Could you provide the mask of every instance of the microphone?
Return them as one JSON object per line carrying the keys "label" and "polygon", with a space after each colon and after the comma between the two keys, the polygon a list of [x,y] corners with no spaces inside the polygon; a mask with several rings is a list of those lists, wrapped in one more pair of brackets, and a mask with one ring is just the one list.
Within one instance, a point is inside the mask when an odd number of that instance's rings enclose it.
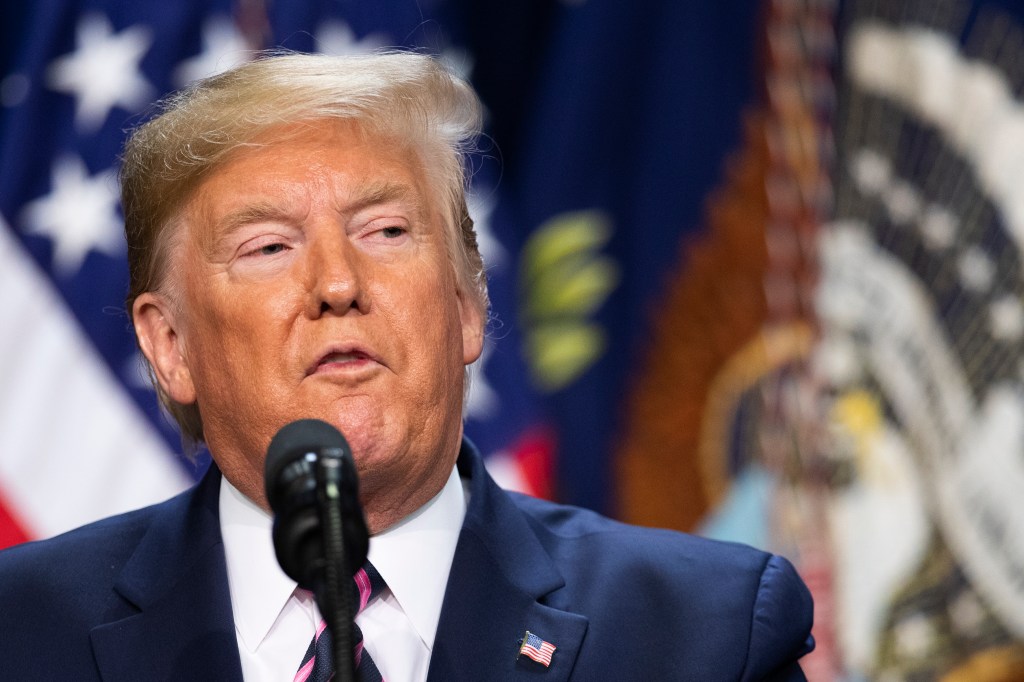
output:
{"label": "microphone", "polygon": [[332,510],[327,507],[336,505],[340,507],[345,554],[349,564],[349,577],[365,563],[368,549],[368,533],[358,497],[358,480],[349,444],[342,434],[332,425],[318,419],[304,419],[289,423],[278,431],[269,445],[265,465],[265,483],[267,499],[275,515],[273,537],[276,555],[283,570],[303,588],[312,590],[328,564],[324,544],[324,532]]}
{"label": "microphone", "polygon": [[366,561],[369,541],[366,523],[358,497],[358,479],[349,444],[341,433],[328,423],[314,419],[303,419],[284,425],[270,441],[265,462],[265,491],[270,506],[275,515],[272,533],[276,556],[283,570],[302,587],[313,591],[321,612],[331,629],[333,656],[340,679],[351,679],[352,647],[353,599],[350,585],[352,576]]}

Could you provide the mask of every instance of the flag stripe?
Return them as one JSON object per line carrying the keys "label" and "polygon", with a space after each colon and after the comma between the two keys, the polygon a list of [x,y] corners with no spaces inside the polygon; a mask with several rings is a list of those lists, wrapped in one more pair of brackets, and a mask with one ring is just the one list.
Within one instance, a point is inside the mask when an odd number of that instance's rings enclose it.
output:
{"label": "flag stripe", "polygon": [[546,665],[550,664],[551,660],[551,656],[553,649],[544,647],[540,650],[528,645],[523,647],[522,652],[530,658]]}
{"label": "flag stripe", "polygon": [[31,538],[20,520],[14,518],[14,514],[5,502],[2,491],[0,491],[0,549],[24,542]]}
{"label": "flag stripe", "polygon": [[0,485],[6,492],[7,504],[32,525],[24,530],[37,538],[49,536],[102,517],[138,507],[170,496],[190,485],[190,480],[167,446],[128,396],[78,327],[66,305],[4,225],[0,224],[0,289],[6,297],[5,326],[20,333],[3,335],[0,350]]}
{"label": "flag stripe", "polygon": [[554,652],[556,647],[550,643],[527,631],[522,642],[519,653],[524,654],[529,658],[546,666],[550,665],[553,652]]}
{"label": "flag stripe", "polygon": [[[331,54],[358,53],[389,44],[418,46],[452,55],[462,54],[461,39],[438,45],[419,5],[408,3],[408,11],[346,11],[295,1],[287,12],[273,11],[268,3],[250,3],[242,14],[230,12],[230,3],[216,2],[199,12],[147,1],[128,5],[99,0],[85,11],[62,0],[41,0],[19,15],[24,23],[0,22],[0,32],[26,48],[12,51],[0,95],[0,235],[0,288],[8,304],[0,330],[0,482],[8,513],[0,531],[13,539],[49,536],[100,517],[163,499],[191,481],[157,419],[156,398],[136,389],[134,346],[126,318],[103,307],[122,299],[127,272],[113,177],[124,130],[141,120],[145,101],[193,77],[211,75],[251,54],[247,47],[278,45],[300,51],[318,49]],[[536,419],[533,412],[508,409],[522,401],[491,410],[485,433],[500,425],[502,435],[481,443],[487,453]],[[488,230],[491,205],[473,205],[479,240],[490,256],[507,248]],[[489,268],[492,296],[503,286],[513,292],[510,262],[501,275]],[[519,379],[517,353],[504,353],[514,371],[498,372]],[[478,396],[485,396],[489,376],[478,372]],[[534,494],[544,494],[551,486],[530,480]],[[547,470],[534,466],[534,479]]]}

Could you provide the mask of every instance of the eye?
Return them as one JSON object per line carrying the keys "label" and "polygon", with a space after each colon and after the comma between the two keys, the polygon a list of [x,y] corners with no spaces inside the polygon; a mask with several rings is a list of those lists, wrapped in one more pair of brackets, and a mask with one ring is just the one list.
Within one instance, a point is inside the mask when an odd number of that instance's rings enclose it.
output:
{"label": "eye", "polygon": [[284,252],[289,249],[289,245],[285,241],[281,241],[276,237],[269,239],[259,239],[253,240],[240,249],[240,254],[242,258],[260,258],[273,256]]}
{"label": "eye", "polygon": [[263,246],[256,250],[258,254],[267,256],[276,254],[281,252],[285,249],[285,245],[281,243],[271,243]]}
{"label": "eye", "polygon": [[408,244],[413,233],[410,221],[400,215],[394,214],[390,214],[376,217],[371,217],[365,221],[361,220],[354,221],[353,230],[353,236],[363,248],[382,250],[382,253],[392,253]]}

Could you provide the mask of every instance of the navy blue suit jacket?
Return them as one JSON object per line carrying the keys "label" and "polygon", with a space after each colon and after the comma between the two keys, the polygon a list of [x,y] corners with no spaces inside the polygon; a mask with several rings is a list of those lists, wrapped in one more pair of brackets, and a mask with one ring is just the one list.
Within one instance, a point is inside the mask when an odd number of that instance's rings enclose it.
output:
{"label": "navy blue suit jacket", "polygon": [[[461,475],[470,479],[470,501],[452,567],[429,669],[429,680],[701,680],[804,680],[796,659],[811,648],[812,601],[804,585],[787,560],[738,545],[715,542],[678,533],[626,526],[588,512],[504,492],[493,483],[471,446],[464,446],[458,462]],[[104,520],[53,539],[19,546],[0,553],[0,679],[129,681],[242,680],[218,518],[219,473],[214,468],[197,487],[162,504]],[[549,668],[516,654],[526,629],[557,647]]]}

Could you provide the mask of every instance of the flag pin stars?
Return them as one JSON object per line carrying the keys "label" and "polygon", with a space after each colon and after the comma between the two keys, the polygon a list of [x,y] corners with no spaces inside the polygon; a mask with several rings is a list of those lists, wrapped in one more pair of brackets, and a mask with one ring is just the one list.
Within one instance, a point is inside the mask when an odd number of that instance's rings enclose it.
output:
{"label": "flag pin stars", "polygon": [[524,655],[533,660],[544,665],[546,667],[550,666],[553,653],[557,649],[554,645],[542,639],[533,633],[526,631],[521,641],[519,651],[517,658]]}

